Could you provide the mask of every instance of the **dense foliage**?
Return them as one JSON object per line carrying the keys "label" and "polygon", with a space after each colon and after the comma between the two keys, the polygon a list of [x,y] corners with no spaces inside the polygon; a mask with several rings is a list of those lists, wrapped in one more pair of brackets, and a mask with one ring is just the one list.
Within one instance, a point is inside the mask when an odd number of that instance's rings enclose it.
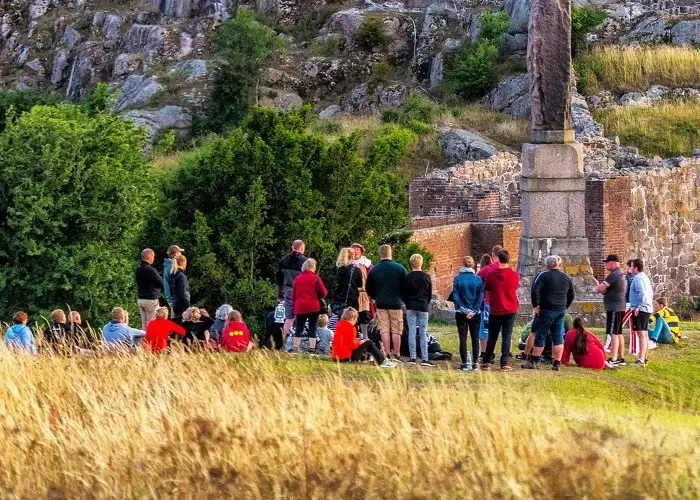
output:
{"label": "dense foliage", "polygon": [[0,92],[0,133],[5,129],[8,113],[11,118],[18,117],[23,113],[38,105],[50,105],[58,103],[57,97],[49,93],[38,91],[27,91],[11,90],[9,91]]}
{"label": "dense foliage", "polygon": [[55,306],[79,308],[86,318],[103,319],[113,305],[135,302],[132,271],[137,238],[142,228],[146,210],[151,204],[147,165],[142,155],[133,153],[143,150],[146,135],[118,117],[98,113],[92,116],[75,106],[60,105],[52,107],[39,105],[9,124],[0,137],[0,317],[7,318],[18,308],[34,312],[46,312]]}
{"label": "dense foliage", "polygon": [[365,17],[356,35],[357,40],[363,48],[368,50],[385,45],[389,40],[385,30],[383,21],[381,18],[373,17]]}
{"label": "dense foliage", "polygon": [[591,7],[582,7],[572,6],[572,52],[574,56],[579,54],[586,46],[586,35],[594,28],[600,25],[606,19],[607,15],[605,12]]}

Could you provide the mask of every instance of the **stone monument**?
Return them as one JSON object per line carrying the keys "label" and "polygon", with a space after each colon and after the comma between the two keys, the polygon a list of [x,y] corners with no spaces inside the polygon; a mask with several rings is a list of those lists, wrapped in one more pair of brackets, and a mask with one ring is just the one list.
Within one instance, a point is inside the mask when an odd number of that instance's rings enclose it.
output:
{"label": "stone monument", "polygon": [[600,296],[595,293],[595,282],[588,255],[588,242],[585,235],[585,179],[583,169],[583,145],[574,143],[570,98],[572,69],[571,52],[571,0],[532,0],[527,60],[531,83],[532,121],[531,142],[523,146],[521,187],[522,235],[520,240],[518,270],[521,276],[520,299],[523,304],[530,304],[529,293],[533,277],[539,272],[546,255],[557,254],[562,257],[565,271],[572,277],[576,288],[577,301],[600,301]]}

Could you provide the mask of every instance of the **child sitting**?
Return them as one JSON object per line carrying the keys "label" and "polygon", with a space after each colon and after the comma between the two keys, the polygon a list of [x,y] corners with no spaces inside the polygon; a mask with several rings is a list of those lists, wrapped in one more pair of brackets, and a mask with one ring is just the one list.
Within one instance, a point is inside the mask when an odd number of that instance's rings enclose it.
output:
{"label": "child sitting", "polygon": [[681,338],[680,331],[680,322],[678,317],[672,309],[668,307],[666,298],[661,297],[656,299],[654,303],[656,312],[652,317],[653,321],[649,328],[649,336],[652,341],[661,344],[678,344]]}
{"label": "child sitting", "polygon": [[228,317],[227,323],[222,332],[220,343],[221,348],[228,352],[249,352],[253,347],[251,340],[251,335],[246,325],[243,321],[241,313],[237,310],[233,310]]}
{"label": "child sitting", "polygon": [[331,346],[333,339],[333,332],[328,328],[329,318],[327,314],[320,314],[317,323],[317,329],[316,333],[317,339],[316,350],[318,354],[327,355],[331,354]]}
{"label": "child sitting", "polygon": [[186,332],[185,328],[169,320],[168,315],[169,309],[166,307],[159,307],[155,313],[155,319],[148,322],[145,332],[144,344],[150,352],[161,352],[167,350],[169,345],[169,340],[172,333],[183,337]]}
{"label": "child sitting", "polygon": [[386,368],[393,368],[396,366],[394,362],[384,357],[373,342],[366,339],[358,342],[356,326],[358,320],[359,314],[356,309],[349,307],[343,313],[340,320],[337,324],[332,346],[331,358],[337,361],[346,362],[356,362],[361,360],[365,354],[369,354],[377,365]]}

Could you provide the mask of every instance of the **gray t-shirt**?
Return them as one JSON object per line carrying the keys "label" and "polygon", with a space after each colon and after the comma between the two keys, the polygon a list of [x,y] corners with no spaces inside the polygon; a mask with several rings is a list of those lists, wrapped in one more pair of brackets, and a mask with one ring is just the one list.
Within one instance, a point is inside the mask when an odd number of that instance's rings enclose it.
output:
{"label": "gray t-shirt", "polygon": [[327,355],[330,354],[331,348],[331,343],[333,339],[333,333],[330,329],[326,328],[318,328],[316,333],[317,339],[316,349],[318,354],[323,354]]}
{"label": "gray t-shirt", "polygon": [[627,284],[625,276],[620,267],[617,267],[607,275],[604,281],[609,285],[603,296],[603,300],[606,311],[623,312],[626,310],[626,298]]}

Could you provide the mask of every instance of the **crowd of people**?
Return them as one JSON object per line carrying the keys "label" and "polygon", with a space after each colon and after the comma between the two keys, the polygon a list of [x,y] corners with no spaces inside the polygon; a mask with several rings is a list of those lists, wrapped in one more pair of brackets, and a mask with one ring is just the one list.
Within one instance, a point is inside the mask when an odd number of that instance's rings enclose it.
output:
{"label": "crowd of people", "polygon": [[[318,272],[316,260],[305,257],[305,243],[299,239],[292,244],[290,252],[280,261],[277,274],[278,306],[267,317],[265,331],[260,337],[260,346],[295,353],[323,354],[338,362],[369,360],[384,368],[394,368],[398,361],[430,368],[436,365],[429,359],[428,336],[429,305],[433,295],[431,276],[423,270],[423,258],[419,253],[410,256],[410,272],[393,259],[390,245],[379,246],[379,262],[374,264],[366,257],[364,245],[356,243],[340,251],[336,261],[336,286],[330,292]],[[653,291],[641,259],[629,260],[624,274],[618,255],[609,255],[605,260],[608,274],[595,290],[602,294],[606,313],[606,345],[586,329],[583,318],[576,318],[568,332],[564,325],[571,319],[566,312],[576,297],[573,282],[562,268],[562,259],[556,255],[546,256],[543,270],[533,281],[530,295],[533,314],[523,339],[522,369],[537,369],[547,348],[553,371],[574,360],[578,366],[595,369],[625,366],[623,325],[629,321],[637,366],[648,364],[648,351],[658,343],[677,343],[680,338],[679,321],[662,296],[653,301]],[[141,328],[130,327],[127,310],[115,306],[98,342],[83,329],[79,312],[53,311],[40,348],[63,354],[90,353],[97,343],[106,351],[127,352],[142,344],[149,352],[160,353],[179,343],[186,349],[216,349],[229,352],[247,352],[254,348],[253,338],[240,312],[227,303],[217,308],[213,319],[205,309],[191,305],[185,258],[183,249],[174,244],[168,248],[162,275],[154,268],[155,252],[148,248],[141,251],[141,260],[134,272]],[[456,326],[459,339],[460,371],[491,370],[499,337],[502,343],[498,363],[501,371],[511,371],[511,349],[513,329],[520,306],[517,293],[521,278],[511,266],[509,251],[496,245],[489,255],[482,256],[478,265],[473,257],[465,256],[448,299],[454,303]],[[36,355],[37,345],[25,312],[17,312],[3,342],[8,346]],[[402,359],[402,337],[406,338],[408,359]]]}

